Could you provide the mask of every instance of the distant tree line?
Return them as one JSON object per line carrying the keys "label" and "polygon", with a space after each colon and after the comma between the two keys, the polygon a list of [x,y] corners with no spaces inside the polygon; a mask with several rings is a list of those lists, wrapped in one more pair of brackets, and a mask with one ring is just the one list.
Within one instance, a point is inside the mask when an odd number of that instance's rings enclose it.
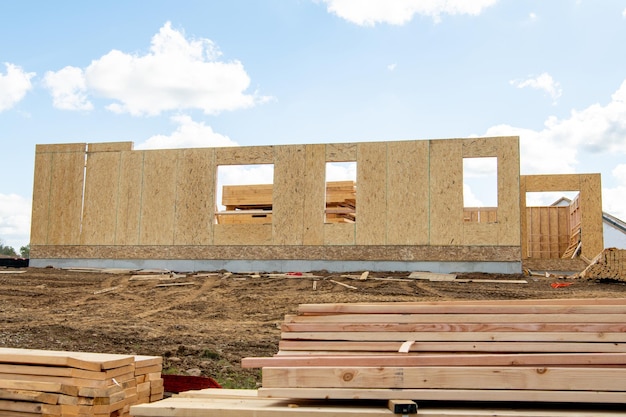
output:
{"label": "distant tree line", "polygon": [[16,257],[29,258],[30,246],[30,244],[20,247],[20,254],[18,255],[13,247],[4,245],[4,244],[1,239],[0,242],[0,255],[3,255],[12,257]]}

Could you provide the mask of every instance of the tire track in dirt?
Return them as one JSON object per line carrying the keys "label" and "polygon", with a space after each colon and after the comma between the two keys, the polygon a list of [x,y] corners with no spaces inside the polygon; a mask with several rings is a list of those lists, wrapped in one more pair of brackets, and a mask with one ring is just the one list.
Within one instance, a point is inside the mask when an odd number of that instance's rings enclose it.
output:
{"label": "tire track in dirt", "polygon": [[167,304],[160,307],[156,309],[149,310],[135,315],[134,317],[138,318],[143,319],[148,317],[168,310],[184,303],[188,303],[194,301],[207,291],[211,286],[215,284],[215,279],[204,279],[204,281],[200,287],[192,291],[186,293],[173,302]]}

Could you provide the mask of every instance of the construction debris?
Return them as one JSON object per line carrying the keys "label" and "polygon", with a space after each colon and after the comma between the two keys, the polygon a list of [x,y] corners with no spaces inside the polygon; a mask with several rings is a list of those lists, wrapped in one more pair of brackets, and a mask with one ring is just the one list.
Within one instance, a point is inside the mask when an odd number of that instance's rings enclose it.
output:
{"label": "construction debris", "polygon": [[626,249],[609,248],[603,251],[593,259],[588,267],[580,273],[575,275],[574,278],[591,279],[608,279],[620,281],[626,281]]}

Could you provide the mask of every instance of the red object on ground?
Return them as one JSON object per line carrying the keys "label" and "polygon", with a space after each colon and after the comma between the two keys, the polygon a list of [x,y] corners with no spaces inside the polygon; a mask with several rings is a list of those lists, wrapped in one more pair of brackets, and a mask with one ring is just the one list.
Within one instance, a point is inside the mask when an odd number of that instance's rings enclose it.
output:
{"label": "red object on ground", "polygon": [[303,275],[302,272],[289,272],[285,274],[288,276],[301,276]]}
{"label": "red object on ground", "polygon": [[185,391],[212,388],[222,388],[213,378],[197,376],[175,375],[171,375],[163,374],[162,377],[164,381],[164,391],[166,392],[177,393]]}
{"label": "red object on ground", "polygon": [[573,284],[572,282],[563,283],[555,282],[553,283],[551,283],[551,287],[554,288],[568,287],[569,286]]}

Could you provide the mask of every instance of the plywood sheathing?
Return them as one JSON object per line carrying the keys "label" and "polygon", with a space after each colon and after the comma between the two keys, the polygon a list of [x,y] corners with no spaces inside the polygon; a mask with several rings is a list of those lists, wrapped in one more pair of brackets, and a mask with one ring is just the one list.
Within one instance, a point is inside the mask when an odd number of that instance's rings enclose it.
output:
{"label": "plywood sheathing", "polygon": [[302,245],[303,241],[304,211],[305,191],[308,174],[305,169],[306,160],[305,145],[298,146],[287,146],[275,147],[274,179],[272,214],[273,235],[272,240],[274,244],[283,245]]}
{"label": "plywood sheathing", "polygon": [[318,145],[306,145],[305,150],[305,172],[306,174],[303,186],[304,188],[303,213],[303,232],[302,245],[324,245],[324,213],[320,208],[325,206],[325,184],[318,178],[325,178],[326,162],[326,146],[322,144]]}
{"label": "plywood sheathing", "polygon": [[591,260],[603,250],[603,235],[601,185],[601,174],[560,174],[558,175],[528,175],[520,177],[520,212],[522,216],[520,220],[522,235],[521,246],[524,259],[529,258],[528,237],[528,223],[525,196],[527,192],[579,191],[580,197],[582,254]]}
{"label": "plywood sheathing", "polygon": [[357,206],[356,245],[380,245],[386,243],[387,193],[386,184],[387,164],[385,143],[359,143],[357,149],[357,187],[356,196]]}
{"label": "plywood sheathing", "polygon": [[115,245],[138,245],[141,220],[142,182],[142,177],[144,162],[144,152],[129,151],[125,151],[120,153],[119,194],[117,213],[117,220],[115,240]]}
{"label": "plywood sheathing", "polygon": [[430,141],[430,153],[429,157],[430,165],[430,221],[429,242],[433,245],[462,245],[463,235],[463,184],[462,141],[455,139],[450,140],[436,140]]}
{"label": "plywood sheathing", "polygon": [[428,185],[429,167],[429,149],[428,142],[402,141],[404,142],[390,142],[387,146],[387,166],[391,168],[387,170],[387,180],[388,200],[392,203],[387,205],[387,215],[386,222],[387,236],[386,243],[392,245],[425,245],[429,243],[429,209],[428,205],[429,189]]}
{"label": "plywood sheathing", "polygon": [[215,154],[213,149],[187,149],[178,154],[180,158],[176,174],[176,183],[174,245],[209,245],[213,243],[213,220],[215,212],[215,194],[214,196],[216,177]]}
{"label": "plywood sheathing", "polygon": [[75,245],[80,243],[80,233],[82,209],[82,200],[85,160],[86,143],[68,144],[36,145],[34,192],[38,192],[33,197],[33,205],[31,239],[31,244]]}

